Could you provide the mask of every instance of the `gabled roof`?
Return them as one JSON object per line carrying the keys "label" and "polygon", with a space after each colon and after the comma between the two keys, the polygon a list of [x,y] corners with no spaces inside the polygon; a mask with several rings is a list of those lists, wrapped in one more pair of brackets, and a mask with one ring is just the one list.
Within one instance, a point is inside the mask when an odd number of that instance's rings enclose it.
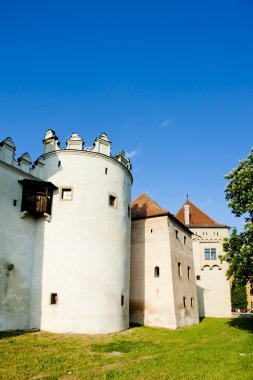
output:
{"label": "gabled roof", "polygon": [[187,200],[179,210],[177,214],[175,216],[180,222],[185,224],[184,213],[184,205],[188,205],[189,207],[189,223],[188,227],[228,227],[228,226],[221,224],[218,223],[211,218],[201,210],[198,207],[188,200]]}
{"label": "gabled roof", "polygon": [[149,218],[163,216],[167,216],[174,222],[181,226],[187,233],[192,234],[192,233],[186,225],[179,220],[172,214],[169,211],[162,208],[153,200],[147,195],[147,194],[143,193],[142,194],[133,201],[132,200],[131,207],[131,218],[132,220]]}
{"label": "gabled roof", "polygon": [[142,193],[141,195],[134,200],[131,204],[131,215],[132,219],[146,218],[151,217],[167,215],[171,214],[166,210],[162,208],[146,194]]}

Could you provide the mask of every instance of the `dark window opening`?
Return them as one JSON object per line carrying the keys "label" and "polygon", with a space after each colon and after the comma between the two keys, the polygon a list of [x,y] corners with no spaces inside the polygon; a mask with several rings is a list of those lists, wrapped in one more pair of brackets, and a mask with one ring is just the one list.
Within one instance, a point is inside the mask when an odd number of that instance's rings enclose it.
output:
{"label": "dark window opening", "polygon": [[21,212],[26,211],[33,216],[40,216],[46,213],[51,215],[53,192],[57,187],[50,182],[30,180],[25,179],[18,182],[23,186],[21,209]]}
{"label": "dark window opening", "polygon": [[200,280],[200,275],[197,275],[196,278],[198,280]]}
{"label": "dark window opening", "polygon": [[184,236],[184,244],[186,244],[186,236]]}
{"label": "dark window opening", "polygon": [[154,269],[154,277],[159,277],[160,275],[160,269],[157,265]]}
{"label": "dark window opening", "polygon": [[150,232],[153,233],[153,229],[151,229]]}
{"label": "dark window opening", "polygon": [[124,306],[124,295],[121,295],[121,306]]}
{"label": "dark window opening", "polygon": [[176,237],[178,240],[178,230],[175,231]]}
{"label": "dark window opening", "polygon": [[129,219],[131,215],[131,209],[129,205],[128,207],[128,215]]}
{"label": "dark window opening", "polygon": [[116,198],[117,200],[116,196],[110,195],[109,196],[109,205],[113,207],[116,207]]}
{"label": "dark window opening", "polygon": [[181,271],[181,263],[178,263],[178,275],[180,278],[182,274]]}
{"label": "dark window opening", "polygon": [[105,168],[105,173],[107,176],[108,172],[108,168]]}
{"label": "dark window opening", "polygon": [[193,298],[191,298],[191,306],[193,309]]}
{"label": "dark window opening", "polygon": [[188,279],[190,279],[190,267],[188,265],[187,270]]}
{"label": "dark window opening", "polygon": [[62,166],[61,165],[61,161],[58,161],[58,167]]}
{"label": "dark window opening", "polygon": [[53,305],[57,304],[57,293],[51,293],[50,298],[50,304]]}
{"label": "dark window opening", "polygon": [[16,206],[17,204],[17,200],[15,198],[13,201],[13,206]]}
{"label": "dark window opening", "polygon": [[186,297],[183,297],[183,305],[185,309],[186,306]]}

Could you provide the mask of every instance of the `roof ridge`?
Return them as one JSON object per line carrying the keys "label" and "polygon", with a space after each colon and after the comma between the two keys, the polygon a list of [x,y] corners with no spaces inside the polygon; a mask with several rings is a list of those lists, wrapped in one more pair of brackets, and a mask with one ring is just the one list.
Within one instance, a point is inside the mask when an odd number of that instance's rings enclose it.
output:
{"label": "roof ridge", "polygon": [[200,226],[207,227],[227,227],[226,225],[218,223],[193,203],[187,199],[179,210],[176,215],[176,218],[180,220],[181,222],[185,224],[184,213],[184,206],[187,205],[189,206],[189,222],[188,226],[195,226],[202,227]]}
{"label": "roof ridge", "polygon": [[144,218],[154,216],[160,216],[170,214],[169,211],[164,209],[156,202],[149,196],[145,193],[142,193],[133,201],[131,203],[132,218]]}
{"label": "roof ridge", "polygon": [[200,212],[206,216],[214,222],[214,223],[218,224],[220,223],[218,223],[212,218],[203,211],[193,203],[191,201],[187,200],[186,203],[187,201],[190,206],[192,205],[194,207]]}

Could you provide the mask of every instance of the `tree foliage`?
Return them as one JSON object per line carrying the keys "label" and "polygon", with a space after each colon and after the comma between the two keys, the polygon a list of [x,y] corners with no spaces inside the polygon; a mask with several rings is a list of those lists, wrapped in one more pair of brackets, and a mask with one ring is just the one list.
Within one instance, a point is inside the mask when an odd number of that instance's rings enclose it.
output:
{"label": "tree foliage", "polygon": [[247,299],[246,288],[244,285],[240,285],[235,282],[233,282],[231,290],[231,294],[232,308],[233,310],[238,309],[247,309]]}
{"label": "tree foliage", "polygon": [[228,278],[233,278],[234,282],[244,285],[248,282],[253,280],[253,148],[251,152],[245,160],[239,162],[238,167],[224,177],[229,181],[225,189],[225,197],[232,212],[237,217],[243,216],[245,220],[243,231],[238,234],[236,229],[233,229],[230,238],[225,240],[224,247],[226,254],[222,257],[222,261],[226,260],[229,264],[229,268],[227,274]]}

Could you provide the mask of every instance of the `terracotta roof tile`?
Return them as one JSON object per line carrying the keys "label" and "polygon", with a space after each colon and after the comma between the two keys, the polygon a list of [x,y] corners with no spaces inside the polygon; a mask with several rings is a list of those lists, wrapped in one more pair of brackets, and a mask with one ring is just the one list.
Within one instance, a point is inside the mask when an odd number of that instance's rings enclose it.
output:
{"label": "terracotta roof tile", "polygon": [[157,216],[167,215],[171,214],[166,210],[162,208],[146,194],[142,193],[141,195],[134,200],[131,204],[131,215],[132,219],[145,218]]}
{"label": "terracotta roof tile", "polygon": [[190,213],[189,223],[188,227],[228,227],[228,226],[221,224],[218,223],[211,218],[191,202],[188,199],[183,205],[175,216],[180,222],[185,224],[184,215],[184,205],[189,205],[189,215]]}

